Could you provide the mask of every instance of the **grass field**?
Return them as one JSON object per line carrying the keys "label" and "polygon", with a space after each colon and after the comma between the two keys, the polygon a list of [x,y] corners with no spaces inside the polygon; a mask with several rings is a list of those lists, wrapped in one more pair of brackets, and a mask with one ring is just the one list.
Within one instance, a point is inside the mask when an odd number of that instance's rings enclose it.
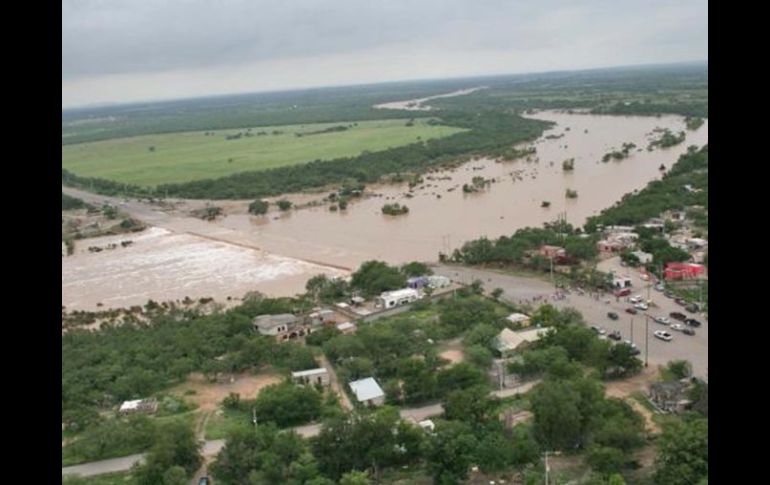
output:
{"label": "grass field", "polygon": [[[266,169],[309,162],[317,159],[324,160],[357,155],[364,151],[376,151],[424,140],[448,136],[463,130],[458,128],[428,124],[428,119],[414,119],[414,126],[406,126],[407,120],[392,120],[364,121],[354,123],[332,123],[263,127],[214,131],[206,135],[202,131],[144,136],[62,146],[62,167],[80,176],[97,177],[136,185],[153,186],[164,183],[174,183],[221,177],[240,172]],[[346,131],[298,135],[318,131],[337,126],[347,126]],[[244,134],[240,139],[226,140],[227,136],[240,133]]]}

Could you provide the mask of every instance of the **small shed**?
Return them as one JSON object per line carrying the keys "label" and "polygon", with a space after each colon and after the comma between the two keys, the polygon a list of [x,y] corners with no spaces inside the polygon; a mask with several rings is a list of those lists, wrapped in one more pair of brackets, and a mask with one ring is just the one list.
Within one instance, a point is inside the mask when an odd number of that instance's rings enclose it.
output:
{"label": "small shed", "polygon": [[385,394],[384,392],[374,378],[369,377],[367,378],[351,382],[349,383],[350,387],[359,402],[369,406],[379,406],[385,403]]}
{"label": "small shed", "polygon": [[411,288],[405,288],[399,290],[384,292],[377,299],[376,306],[379,308],[385,308],[385,309],[407,304],[415,301],[419,298],[419,294],[418,290]]}
{"label": "small shed", "polygon": [[356,332],[357,328],[357,327],[354,323],[350,322],[343,322],[336,325],[337,329],[344,334],[351,334]]}
{"label": "small shed", "polygon": [[418,289],[425,287],[428,283],[428,279],[424,276],[420,276],[416,277],[412,277],[407,280],[407,288]]}
{"label": "small shed", "polygon": [[527,344],[539,340],[544,335],[547,330],[545,329],[535,329],[519,332],[515,332],[505,327],[496,338],[494,342],[495,347],[501,355],[508,356],[515,352]]}
{"label": "small shed", "polygon": [[528,327],[531,323],[530,318],[528,315],[520,313],[513,313],[506,317],[505,319],[514,324],[519,324],[524,327]]}
{"label": "small shed", "polygon": [[323,368],[316,368],[307,370],[292,372],[292,380],[297,383],[304,384],[320,384],[324,386],[329,386],[329,375],[327,369]]}
{"label": "small shed", "polygon": [[125,401],[122,403],[119,409],[119,413],[125,415],[129,414],[142,413],[151,414],[157,411],[158,404],[156,398],[148,398],[146,399],[141,399]]}
{"label": "small shed", "polygon": [[633,255],[638,259],[641,264],[647,264],[652,263],[653,258],[652,254],[641,251],[635,251],[631,253]]}

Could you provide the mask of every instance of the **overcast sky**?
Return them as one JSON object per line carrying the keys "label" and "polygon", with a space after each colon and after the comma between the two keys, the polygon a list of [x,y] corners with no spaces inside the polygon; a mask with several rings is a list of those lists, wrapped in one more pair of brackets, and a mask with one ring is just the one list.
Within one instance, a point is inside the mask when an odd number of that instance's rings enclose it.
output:
{"label": "overcast sky", "polygon": [[553,0],[277,0],[62,0],[62,107],[108,102],[119,102],[413,79],[530,72],[698,60],[708,58],[708,0],[597,0],[587,1]]}

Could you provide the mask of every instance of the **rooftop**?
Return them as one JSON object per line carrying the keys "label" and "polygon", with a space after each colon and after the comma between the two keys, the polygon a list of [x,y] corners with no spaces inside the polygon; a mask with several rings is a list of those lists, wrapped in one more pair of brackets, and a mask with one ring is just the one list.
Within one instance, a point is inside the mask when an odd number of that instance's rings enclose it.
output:
{"label": "rooftop", "polygon": [[381,397],[384,397],[384,393],[374,378],[369,377],[361,380],[350,382],[350,386],[359,401],[362,402]]}
{"label": "rooftop", "polygon": [[286,324],[292,324],[297,321],[297,317],[292,314],[275,314],[273,315],[260,315],[255,318],[253,322],[255,325],[261,329],[270,329],[276,326]]}
{"label": "rooftop", "polygon": [[417,290],[410,288],[403,288],[405,289],[393,290],[395,291],[384,292],[381,294],[381,298],[399,298],[417,295],[418,294]]}
{"label": "rooftop", "polygon": [[299,377],[303,377],[319,375],[327,373],[327,370],[324,368],[316,368],[307,370],[292,372],[292,377],[294,378]]}
{"label": "rooftop", "polygon": [[519,332],[515,332],[507,328],[501,331],[497,338],[498,342],[497,349],[502,352],[516,349],[525,342],[533,342],[539,340],[543,334],[548,330],[544,329],[535,329]]}

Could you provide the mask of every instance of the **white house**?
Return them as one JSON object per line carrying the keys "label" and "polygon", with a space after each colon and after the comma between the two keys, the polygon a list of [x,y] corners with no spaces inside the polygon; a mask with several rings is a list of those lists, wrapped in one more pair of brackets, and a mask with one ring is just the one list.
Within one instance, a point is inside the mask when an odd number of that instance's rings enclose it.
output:
{"label": "white house", "polygon": [[379,406],[384,404],[385,398],[384,392],[374,378],[371,377],[355,381],[349,383],[351,389],[355,394],[358,401],[369,406]]}
{"label": "white house", "polygon": [[407,304],[415,301],[419,298],[419,294],[418,290],[410,288],[402,289],[388,292],[384,292],[377,298],[376,307],[385,309]]}
{"label": "white house", "polygon": [[646,264],[651,263],[653,259],[653,255],[652,254],[641,251],[635,251],[630,254],[632,254],[638,259],[641,264]]}
{"label": "white house", "polygon": [[261,334],[265,335],[276,336],[280,339],[284,339],[300,336],[305,334],[305,329],[299,323],[299,319],[292,314],[277,314],[273,315],[261,315],[256,317],[253,321],[253,325]]}
{"label": "white house", "polygon": [[628,276],[614,276],[612,280],[612,284],[613,288],[624,288],[632,286],[632,279]]}
{"label": "white house", "polygon": [[157,411],[158,404],[156,398],[149,398],[147,399],[141,399],[125,401],[120,405],[119,412],[122,414],[129,414],[142,412],[143,413],[153,413]]}

